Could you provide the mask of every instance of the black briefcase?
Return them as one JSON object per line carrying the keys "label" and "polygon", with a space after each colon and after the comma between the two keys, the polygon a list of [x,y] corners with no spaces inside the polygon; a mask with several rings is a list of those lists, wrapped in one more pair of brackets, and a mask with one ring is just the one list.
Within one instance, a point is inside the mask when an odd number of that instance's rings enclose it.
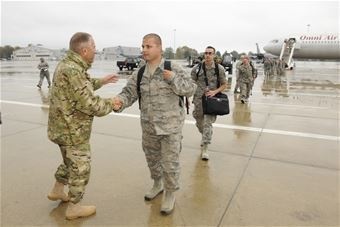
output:
{"label": "black briefcase", "polygon": [[229,114],[230,110],[229,109],[229,103],[228,96],[225,94],[221,93],[217,93],[215,96],[211,97],[210,97],[203,95],[202,98],[202,102],[203,112],[204,114],[213,115],[225,115]]}

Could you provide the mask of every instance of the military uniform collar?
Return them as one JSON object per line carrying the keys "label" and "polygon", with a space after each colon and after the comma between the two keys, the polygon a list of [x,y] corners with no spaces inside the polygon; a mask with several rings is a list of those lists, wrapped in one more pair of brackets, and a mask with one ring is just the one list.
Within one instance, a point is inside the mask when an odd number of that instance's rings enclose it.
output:
{"label": "military uniform collar", "polygon": [[154,71],[151,70],[149,65],[150,64],[146,63],[146,72],[151,75],[155,74],[158,70],[163,70],[164,68],[164,59],[162,58],[160,62],[154,69]]}
{"label": "military uniform collar", "polygon": [[210,66],[207,65],[205,60],[202,62],[205,63],[206,67],[211,68],[215,68],[215,62],[212,62],[212,65]]}
{"label": "military uniform collar", "polygon": [[88,63],[83,60],[81,56],[77,53],[71,50],[69,50],[67,54],[67,58],[71,59],[73,61],[79,65],[86,70],[90,68],[91,66],[92,65]]}
{"label": "military uniform collar", "polygon": [[[161,58],[161,60],[159,64],[156,68],[156,69],[159,68],[164,68],[164,62],[165,62],[164,58]],[[147,67],[149,67],[149,65],[150,64],[146,63]]]}

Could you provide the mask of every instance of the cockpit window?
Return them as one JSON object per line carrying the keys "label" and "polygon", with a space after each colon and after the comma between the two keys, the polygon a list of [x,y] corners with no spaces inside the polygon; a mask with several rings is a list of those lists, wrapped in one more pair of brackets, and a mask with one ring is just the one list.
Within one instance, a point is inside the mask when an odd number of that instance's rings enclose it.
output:
{"label": "cockpit window", "polygon": [[278,39],[275,39],[270,42],[272,43],[278,43]]}

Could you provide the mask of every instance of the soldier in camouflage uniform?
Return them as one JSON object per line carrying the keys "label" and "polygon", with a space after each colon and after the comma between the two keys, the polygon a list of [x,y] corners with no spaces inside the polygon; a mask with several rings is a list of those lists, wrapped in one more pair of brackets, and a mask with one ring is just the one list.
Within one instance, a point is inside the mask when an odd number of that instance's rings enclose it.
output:
{"label": "soldier in camouflage uniform", "polygon": [[[204,93],[207,96],[215,96],[216,94],[225,90],[227,86],[224,67],[217,63],[219,75],[215,75],[215,64],[214,62],[215,48],[208,46],[205,51],[204,60],[201,65],[197,65],[192,69],[191,74],[191,78],[197,83],[197,88],[193,100],[194,106],[193,116],[196,121],[196,125],[199,131],[202,135],[201,146],[201,156],[202,160],[209,160],[208,150],[208,146],[211,142],[213,130],[212,129],[212,125],[216,120],[216,115],[209,115],[203,114],[202,101],[202,97]],[[204,72],[203,67],[207,68],[206,69],[206,74],[208,81],[208,87],[206,86]],[[220,86],[218,87],[217,81],[217,77],[219,78]]]}
{"label": "soldier in camouflage uniform", "polygon": [[[86,186],[89,180],[90,172],[90,161],[91,157],[89,140],[94,116],[103,116],[109,114],[115,107],[113,98],[102,98],[94,95],[94,90],[98,89],[104,84],[117,82],[118,78],[115,74],[108,75],[101,79],[92,79],[87,72],[93,62],[95,51],[95,45],[92,36],[87,33],[80,32],[73,35],[70,41],[70,49],[65,57],[56,67],[53,79],[53,84],[51,90],[48,126],[48,135],[49,139],[58,145],[62,154],[63,162],[58,168],[55,174],[56,181],[52,190],[48,195],[49,200],[55,200],[70,201],[66,213],[66,218],[71,219],[88,216],[96,212],[95,206],[80,206],[79,203],[83,197]],[[68,196],[64,193],[64,185],[68,185],[69,189]]]}
{"label": "soldier in camouflage uniform", "polygon": [[243,60],[244,56],[245,55],[241,55],[239,60],[236,64],[236,82],[234,90],[234,94],[239,93],[240,93],[239,88],[240,90],[240,84],[239,77],[240,79],[239,67],[241,64]]}
{"label": "soldier in camouflage uniform", "polygon": [[[152,200],[165,189],[162,202],[161,209],[162,214],[170,214],[174,208],[175,198],[174,192],[179,189],[179,181],[180,169],[179,156],[181,149],[182,132],[185,116],[184,104],[180,96],[185,96],[189,97],[194,94],[196,87],[188,74],[176,63],[172,61],[171,71],[164,69],[164,60],[162,57],[162,45],[161,38],[156,34],[152,33],[143,37],[143,42],[142,46],[143,52],[143,56],[146,61],[145,70],[141,80],[140,87],[141,94],[140,103],[142,135],[142,146],[151,173],[151,177],[154,181],[152,189],[145,194],[145,200]],[[116,99],[118,103],[122,105],[121,111],[125,108],[130,106],[138,99],[137,86],[137,78],[138,72],[136,71],[129,79],[126,85]]]}
{"label": "soldier in camouflage uniform", "polygon": [[248,102],[248,100],[253,81],[254,80],[253,75],[253,70],[250,64],[248,55],[247,57],[246,55],[243,60],[243,61],[239,67],[240,77],[241,98],[241,100],[242,103]]}
{"label": "soldier in camouflage uniform", "polygon": [[265,58],[264,63],[264,67],[263,65],[264,69],[264,72],[265,78],[267,78],[267,80],[270,75],[271,65],[270,60],[269,58]]}
{"label": "soldier in camouflage uniform", "polygon": [[40,70],[40,79],[37,86],[40,90],[43,82],[43,78],[44,80],[45,76],[48,82],[48,86],[49,88],[51,84],[49,71],[48,70],[49,66],[47,62],[43,59],[45,58],[40,58],[40,62],[37,68]]}

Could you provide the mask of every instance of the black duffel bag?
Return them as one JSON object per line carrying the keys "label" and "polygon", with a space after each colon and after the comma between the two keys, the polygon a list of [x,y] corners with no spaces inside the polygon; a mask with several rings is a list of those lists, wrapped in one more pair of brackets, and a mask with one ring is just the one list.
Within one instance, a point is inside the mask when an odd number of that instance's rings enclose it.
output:
{"label": "black duffel bag", "polygon": [[211,97],[210,97],[203,95],[202,98],[202,102],[203,112],[204,114],[213,115],[225,115],[229,114],[230,110],[229,109],[229,102],[228,97],[226,94],[222,93],[217,93],[215,96]]}

